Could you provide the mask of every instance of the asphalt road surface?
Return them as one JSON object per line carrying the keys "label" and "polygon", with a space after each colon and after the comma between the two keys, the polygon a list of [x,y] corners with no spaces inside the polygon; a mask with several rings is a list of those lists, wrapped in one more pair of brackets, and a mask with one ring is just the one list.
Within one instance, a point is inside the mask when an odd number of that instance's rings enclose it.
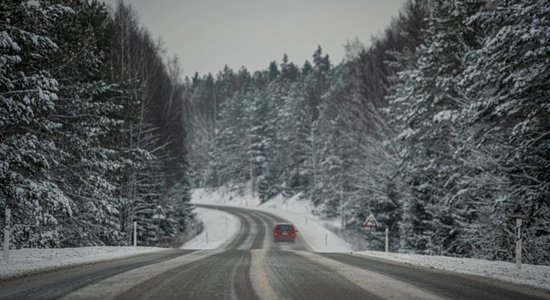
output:
{"label": "asphalt road surface", "polygon": [[286,221],[268,213],[244,209],[220,206],[219,209],[236,216],[241,224],[239,233],[220,250],[176,250],[63,269],[0,282],[0,299],[231,299],[457,299],[550,299],[550,292],[475,276],[468,276],[410,266],[344,253],[313,253],[305,242],[298,236],[296,243],[274,243],[271,234],[275,223]]}

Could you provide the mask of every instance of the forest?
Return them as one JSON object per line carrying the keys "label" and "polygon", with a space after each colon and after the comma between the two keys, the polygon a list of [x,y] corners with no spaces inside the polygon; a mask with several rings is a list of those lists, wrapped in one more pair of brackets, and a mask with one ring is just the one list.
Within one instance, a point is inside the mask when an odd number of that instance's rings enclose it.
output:
{"label": "forest", "polygon": [[[515,248],[515,219],[523,217],[524,263],[550,264],[550,63],[550,7],[547,0],[408,0],[389,26],[366,45],[356,39],[345,44],[345,59],[333,62],[320,46],[312,51],[312,58],[298,65],[282,52],[280,61],[267,62],[264,71],[224,68],[216,74],[198,74],[184,78],[177,57],[167,57],[164,48],[141,24],[131,7],[121,2],[112,10],[98,0],[0,1],[0,227],[5,227],[4,208],[12,211],[13,248],[106,245],[130,245],[133,221],[138,223],[138,245],[176,245],[194,230],[195,220],[190,200],[191,188],[228,188],[256,193],[264,203],[278,194],[312,202],[319,217],[338,218],[346,232],[362,235],[371,250],[383,250],[383,233],[362,231],[361,224],[371,212],[391,232],[391,251],[513,261]],[[152,218],[161,206],[166,216],[156,220]]]}
{"label": "forest", "polygon": [[[113,11],[100,1],[74,0],[28,1],[0,1],[0,211],[0,225],[4,227],[4,208],[10,208],[12,217],[12,247],[59,247],[101,245],[131,245],[132,224],[137,221],[138,245],[161,245],[173,243],[193,224],[193,213],[189,203],[189,188],[186,180],[185,141],[186,132],[182,82],[177,60],[164,57],[162,48],[139,23],[133,9],[121,3]],[[159,205],[167,217],[155,220],[151,217]]]}
{"label": "forest", "polygon": [[[409,0],[386,30],[366,47],[358,40],[347,42],[345,60],[333,63],[320,45],[313,53],[311,60],[296,66],[285,54],[280,62],[272,61],[265,70],[253,72],[224,68],[216,75],[196,75],[186,80],[184,92],[190,114],[188,142],[189,181],[193,187],[214,188],[224,186],[242,190],[252,189],[264,202],[279,194],[290,197],[297,195],[315,205],[319,216],[338,218],[347,231],[361,232],[361,224],[371,212],[391,233],[391,251],[467,257],[512,261],[514,257],[516,217],[523,218],[524,258],[527,263],[550,264],[550,36],[550,7],[547,1],[481,0]],[[383,233],[364,233],[371,250],[383,250]]]}

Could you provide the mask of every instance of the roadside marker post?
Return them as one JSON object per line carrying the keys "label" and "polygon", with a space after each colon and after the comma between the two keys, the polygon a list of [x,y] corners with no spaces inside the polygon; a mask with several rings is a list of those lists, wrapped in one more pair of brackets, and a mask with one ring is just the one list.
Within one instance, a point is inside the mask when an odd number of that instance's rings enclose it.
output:
{"label": "roadside marker post", "polygon": [[389,229],[386,225],[385,232],[385,251],[386,253],[389,252]]}
{"label": "roadside marker post", "polygon": [[9,263],[10,233],[10,228],[11,210],[7,208],[6,207],[5,214],[5,221],[4,236],[4,240],[3,249],[4,247],[3,259],[5,263]]}
{"label": "roadside marker post", "polygon": [[137,247],[137,223],[135,220],[133,223],[133,246],[136,247]]}
{"label": "roadside marker post", "polygon": [[325,234],[325,246],[329,245],[328,244],[328,236],[329,235]]}
{"label": "roadside marker post", "polygon": [[518,269],[521,269],[522,257],[522,219],[517,217],[516,222],[516,265]]}

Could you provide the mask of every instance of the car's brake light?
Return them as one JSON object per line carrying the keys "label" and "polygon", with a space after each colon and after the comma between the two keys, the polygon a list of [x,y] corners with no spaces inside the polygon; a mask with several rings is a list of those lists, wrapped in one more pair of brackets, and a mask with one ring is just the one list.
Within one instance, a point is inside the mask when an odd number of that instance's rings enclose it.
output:
{"label": "car's brake light", "polygon": [[279,234],[275,231],[274,234],[276,236]]}

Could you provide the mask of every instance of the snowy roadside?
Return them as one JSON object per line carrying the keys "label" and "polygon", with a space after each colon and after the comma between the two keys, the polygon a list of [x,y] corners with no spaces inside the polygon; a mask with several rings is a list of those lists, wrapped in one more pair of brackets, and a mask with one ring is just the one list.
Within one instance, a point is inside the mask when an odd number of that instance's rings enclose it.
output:
{"label": "snowy roadside", "polygon": [[100,246],[96,247],[63,248],[47,249],[26,249],[10,250],[9,264],[0,260],[0,279],[5,279],[40,272],[52,270],[70,266],[74,266],[84,264],[94,263],[133,256],[141,254],[164,251],[170,250],[166,248],[148,247],[126,247]]}
{"label": "snowy roadside", "polygon": [[261,204],[259,198],[246,193],[241,194],[237,192],[228,190],[227,188],[221,188],[216,190],[212,190],[208,189],[199,188],[191,190],[192,198],[191,202],[199,204],[216,204],[228,206],[245,207],[256,207]]}
{"label": "snowy roadside", "polygon": [[517,269],[515,264],[507,262],[482,260],[483,259],[455,258],[457,257],[435,256],[412,254],[390,253],[375,251],[363,251],[354,253],[370,257],[379,258],[410,265],[442,270],[464,274],[482,276],[497,279],[504,281],[532,286],[548,290],[550,287],[550,266],[523,264],[521,270]]}
{"label": "snowy roadside", "polygon": [[236,235],[240,226],[239,220],[234,216],[225,212],[201,208],[197,208],[193,211],[197,214],[196,218],[202,221],[204,225],[203,231],[192,239],[184,244],[181,248],[186,249],[204,250],[213,249],[217,249],[230,240]]}

